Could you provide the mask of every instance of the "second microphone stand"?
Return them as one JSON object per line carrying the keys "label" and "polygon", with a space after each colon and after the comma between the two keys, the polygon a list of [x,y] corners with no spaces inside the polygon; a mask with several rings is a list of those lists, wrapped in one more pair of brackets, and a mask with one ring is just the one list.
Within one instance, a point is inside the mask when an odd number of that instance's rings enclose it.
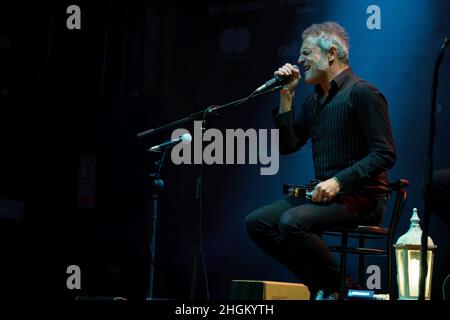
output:
{"label": "second microphone stand", "polygon": [[[204,165],[203,160],[200,165],[198,175],[196,179],[195,197],[197,202],[198,211],[198,215],[196,220],[194,224],[194,234],[192,248],[192,257],[191,278],[190,299],[195,300],[197,277],[197,260],[198,256],[200,256],[202,264],[205,280],[206,298],[208,301],[210,297],[209,292],[209,286],[206,269],[206,265],[203,248],[202,233],[203,211],[203,181]],[[201,126],[202,134],[206,130],[208,117],[210,113],[208,109],[207,109],[204,114],[202,121],[202,128]]]}
{"label": "second microphone stand", "polygon": [[436,126],[437,94],[439,75],[439,69],[446,49],[450,42],[447,37],[445,38],[442,45],[434,66],[431,100],[431,109],[430,118],[429,135],[426,164],[424,192],[425,196],[424,207],[424,219],[422,236],[421,241],[421,263],[419,285],[419,293],[418,300],[425,300],[425,284],[428,271],[427,256],[428,246],[429,223],[431,210],[430,199],[430,192],[433,181],[433,151]]}
{"label": "second microphone stand", "polygon": [[164,189],[165,185],[164,181],[160,177],[161,170],[164,164],[166,152],[164,151],[161,156],[159,160],[155,162],[156,166],[156,172],[150,174],[152,192],[151,209],[151,229],[150,252],[150,263],[149,286],[147,296],[147,300],[153,300],[154,278],[155,265],[156,235],[158,215],[158,204],[159,194],[162,189]]}

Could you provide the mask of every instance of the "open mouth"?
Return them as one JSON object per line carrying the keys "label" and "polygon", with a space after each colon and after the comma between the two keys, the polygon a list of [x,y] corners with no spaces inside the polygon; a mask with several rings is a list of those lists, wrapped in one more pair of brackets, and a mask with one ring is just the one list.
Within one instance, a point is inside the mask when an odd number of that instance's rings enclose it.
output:
{"label": "open mouth", "polygon": [[309,70],[311,68],[308,66],[304,66],[304,70],[305,72]]}

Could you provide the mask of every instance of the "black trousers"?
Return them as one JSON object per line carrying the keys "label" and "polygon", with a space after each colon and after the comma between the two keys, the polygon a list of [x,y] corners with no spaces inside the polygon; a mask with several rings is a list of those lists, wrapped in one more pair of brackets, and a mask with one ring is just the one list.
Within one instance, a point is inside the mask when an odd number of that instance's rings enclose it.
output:
{"label": "black trousers", "polygon": [[320,236],[320,232],[331,227],[348,226],[356,226],[364,220],[364,224],[378,225],[383,217],[386,204],[386,198],[377,199],[364,197],[360,195],[344,195],[335,197],[334,202],[326,203],[313,203],[309,200],[290,197],[280,200],[260,208],[249,214],[245,221],[248,233],[252,240],[265,252],[288,268],[293,274],[313,292],[318,289],[322,289],[339,292],[339,268],[332,256],[327,245]]}

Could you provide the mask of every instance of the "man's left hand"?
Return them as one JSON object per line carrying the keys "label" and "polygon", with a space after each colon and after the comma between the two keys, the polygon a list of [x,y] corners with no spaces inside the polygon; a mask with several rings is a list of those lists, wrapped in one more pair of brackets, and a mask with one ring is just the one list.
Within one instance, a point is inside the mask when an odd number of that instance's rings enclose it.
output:
{"label": "man's left hand", "polygon": [[336,178],[332,178],[327,180],[326,180],[316,185],[312,198],[313,203],[314,202],[330,202],[336,195],[341,189],[341,187],[339,183]]}

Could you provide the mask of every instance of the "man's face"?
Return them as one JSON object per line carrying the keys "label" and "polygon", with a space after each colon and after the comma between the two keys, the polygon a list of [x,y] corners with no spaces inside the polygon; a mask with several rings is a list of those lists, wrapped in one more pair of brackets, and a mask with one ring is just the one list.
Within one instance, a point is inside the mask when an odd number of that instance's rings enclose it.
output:
{"label": "man's face", "polygon": [[326,80],[326,71],[329,67],[328,59],[327,58],[327,54],[321,50],[321,49],[317,44],[317,38],[309,36],[304,39],[300,52],[300,56],[298,62],[303,68],[304,74],[305,83],[314,84],[318,83],[325,78]]}

